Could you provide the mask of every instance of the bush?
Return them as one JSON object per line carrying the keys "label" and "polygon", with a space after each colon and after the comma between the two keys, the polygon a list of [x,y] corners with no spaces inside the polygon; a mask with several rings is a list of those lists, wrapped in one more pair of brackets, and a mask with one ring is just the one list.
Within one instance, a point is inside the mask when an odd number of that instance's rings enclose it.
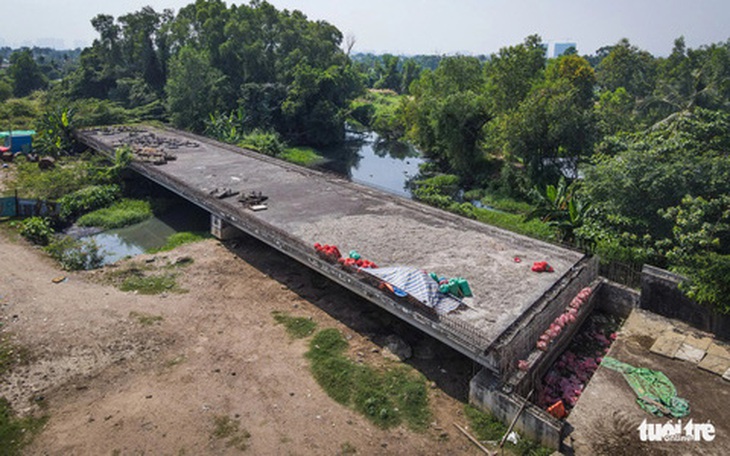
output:
{"label": "bush", "polygon": [[44,250],[60,264],[63,269],[68,270],[82,270],[99,268],[103,265],[105,254],[93,240],[77,240],[68,236],[56,237]]}
{"label": "bush", "polygon": [[54,231],[48,218],[40,217],[30,217],[22,222],[20,229],[20,234],[31,242],[35,244],[44,246],[48,245],[54,234]]}
{"label": "bush", "polygon": [[92,164],[75,158],[62,158],[56,162],[56,166],[48,170],[40,170],[37,164],[19,158],[16,163],[16,175],[14,180],[7,188],[17,188],[24,197],[54,201],[59,199],[65,195],[87,186],[91,176]]}
{"label": "bush", "polygon": [[106,229],[118,228],[138,223],[152,216],[153,214],[149,201],[125,199],[116,203],[109,207],[100,209],[86,214],[79,218],[77,223],[81,226],[94,226]]}
{"label": "bush", "polygon": [[257,151],[270,156],[277,156],[282,153],[284,149],[284,145],[277,133],[268,131],[256,130],[245,135],[243,139],[239,144],[240,147],[247,148]]}
{"label": "bush", "polygon": [[58,201],[60,204],[60,217],[67,220],[79,214],[102,208],[111,204],[121,196],[121,189],[116,185],[105,185],[103,186],[90,186],[65,195]]}

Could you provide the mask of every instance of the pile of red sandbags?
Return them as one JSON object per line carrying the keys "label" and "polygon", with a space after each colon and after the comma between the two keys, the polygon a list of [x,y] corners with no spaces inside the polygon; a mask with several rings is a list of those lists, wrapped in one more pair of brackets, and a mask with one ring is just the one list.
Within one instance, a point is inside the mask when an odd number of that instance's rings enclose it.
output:
{"label": "pile of red sandbags", "polygon": [[577,313],[581,306],[585,303],[592,293],[592,289],[589,286],[581,290],[574,298],[562,314],[555,318],[555,319],[548,329],[542,334],[536,344],[537,348],[542,351],[546,351],[548,346],[554,339],[560,335],[564,327],[575,322]]}
{"label": "pile of red sandbags", "polygon": [[368,260],[362,259],[356,259],[348,257],[349,258],[339,258],[338,262],[345,267],[350,268],[361,268],[365,269],[369,268],[373,269],[378,268],[376,264]]}
{"label": "pile of red sandbags", "polygon": [[322,258],[332,262],[337,262],[342,256],[340,252],[336,246],[327,244],[323,245],[319,243],[315,243],[314,246],[315,249]]}
{"label": "pile of red sandbags", "polygon": [[365,269],[370,268],[377,268],[377,265],[371,261],[360,258],[359,254],[353,251],[349,257],[343,257],[338,248],[334,245],[315,243],[314,248],[322,258],[333,263],[336,262],[343,266],[346,269],[352,269],[361,268]]}
{"label": "pile of red sandbags", "polygon": [[554,272],[554,269],[545,261],[540,261],[538,262],[534,262],[531,269],[534,272]]}

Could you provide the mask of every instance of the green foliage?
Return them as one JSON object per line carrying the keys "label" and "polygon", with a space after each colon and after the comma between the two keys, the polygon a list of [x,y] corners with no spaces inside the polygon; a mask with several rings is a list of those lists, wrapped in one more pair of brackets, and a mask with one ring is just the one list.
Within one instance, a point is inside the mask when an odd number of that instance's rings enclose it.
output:
{"label": "green foliage", "polygon": [[102,267],[105,254],[93,240],[77,240],[67,236],[60,236],[54,238],[44,249],[47,253],[59,263],[64,270],[84,270]]}
{"label": "green foliage", "polygon": [[506,128],[506,148],[526,166],[530,180],[534,184],[554,181],[557,170],[546,167],[546,161],[561,158],[575,161],[589,151],[592,141],[591,110],[584,107],[580,92],[566,79],[559,79],[552,81],[547,81],[535,87],[520,105],[508,118]]}
{"label": "green foliage", "polygon": [[518,45],[500,49],[499,53],[491,56],[491,60],[486,67],[488,82],[487,87],[489,98],[495,114],[506,113],[516,108],[528,94],[534,84],[542,79],[545,67],[545,52],[541,38],[536,35],[531,35]]}
{"label": "green foliage", "polygon": [[534,219],[530,220],[521,214],[514,214],[482,208],[473,207],[470,211],[474,219],[487,224],[530,237],[547,241],[556,241],[557,234],[555,228],[539,220]]}
{"label": "green foliage", "polygon": [[100,227],[105,229],[118,228],[138,223],[149,218],[153,215],[151,205],[148,201],[138,200],[124,199],[108,207],[95,210],[80,217],[77,222],[79,226],[93,226]]}
{"label": "green foliage", "polygon": [[204,51],[197,50],[191,47],[185,47],[170,61],[170,75],[165,90],[167,94],[168,106],[172,123],[179,128],[188,129],[197,132],[202,132],[205,127],[205,120],[220,108],[219,96],[224,75],[211,64],[209,55]]}
{"label": "green foliage", "polygon": [[64,109],[58,108],[56,109],[47,111],[40,120],[37,127],[37,133],[34,139],[34,148],[43,154],[47,154],[56,157],[63,155],[72,155],[76,150],[77,144],[74,136],[75,122],[75,111],[72,109]]}
{"label": "green foliage", "polygon": [[151,249],[146,253],[156,253],[169,251],[186,244],[197,242],[210,238],[211,236],[209,232],[179,232],[169,236],[163,246],[155,249]]}
{"label": "green foliage", "polygon": [[[507,430],[507,426],[490,414],[482,411],[471,405],[467,404],[464,409],[465,414],[469,422],[469,427],[479,441],[500,441]],[[515,454],[525,456],[548,456],[553,453],[552,449],[542,447],[537,443],[528,439],[521,438],[516,445],[509,442],[505,445]]]}
{"label": "green foliage", "polygon": [[3,130],[11,129],[31,129],[35,128],[37,122],[41,117],[43,113],[43,106],[45,102],[43,93],[38,92],[34,92],[31,96],[23,98],[11,98],[0,103],[0,125]]}
{"label": "green foliage", "polygon": [[45,416],[40,418],[29,416],[21,418],[16,415],[8,401],[4,398],[0,396],[0,446],[3,450],[3,454],[9,456],[13,456],[22,454],[22,449],[30,443],[38,432],[39,433],[49,418]]}
{"label": "green foliage", "polygon": [[288,147],[281,153],[280,158],[292,163],[298,164],[304,166],[311,167],[323,162],[326,159],[314,149],[307,147]]}
{"label": "green foliage", "polygon": [[279,156],[284,151],[285,146],[276,132],[268,131],[255,130],[245,135],[238,145],[241,147],[254,150],[270,156]]}
{"label": "green foliage", "polygon": [[47,86],[48,81],[35,61],[30,50],[27,48],[13,53],[10,58],[10,63],[9,74],[13,82],[13,93],[15,97],[24,97],[29,95],[36,90],[43,89]]}
{"label": "green foliage", "polygon": [[219,112],[211,113],[205,123],[205,135],[221,141],[233,144],[240,142],[244,137],[246,130],[247,118],[242,107],[240,107],[226,115]]}
{"label": "green foliage", "polygon": [[24,220],[20,226],[20,234],[34,244],[45,246],[49,244],[54,234],[54,230],[49,219],[44,217],[31,217]]}
{"label": "green foliage", "polygon": [[314,333],[317,325],[311,318],[298,317],[294,317],[286,313],[276,311],[272,311],[272,315],[274,319],[278,324],[282,324],[284,326],[291,337],[296,339],[308,337]]}
{"label": "green foliage", "polygon": [[534,210],[534,206],[529,203],[504,196],[502,196],[491,194],[487,194],[481,198],[481,203],[486,206],[493,208],[496,210],[509,213],[526,215]]}
{"label": "green foliage", "polygon": [[561,241],[574,241],[574,231],[582,226],[591,208],[591,204],[576,192],[576,183],[567,184],[566,180],[561,177],[558,186],[547,185],[544,192],[537,188],[533,189],[532,194],[537,206],[528,216],[533,217],[538,217],[544,222],[558,229],[561,234]]}
{"label": "green foliage", "polygon": [[134,274],[125,278],[118,288],[122,291],[134,291],[146,295],[152,295],[167,292],[181,293],[185,291],[181,289],[177,286],[176,276],[173,274],[146,275],[140,274]]}
{"label": "green foliage", "polygon": [[118,185],[106,185],[100,186],[96,185],[92,185],[70,193],[57,200],[60,205],[60,217],[67,220],[77,215],[108,206],[121,196],[121,190]]}
{"label": "green foliage", "polygon": [[408,135],[423,150],[427,157],[434,159],[445,169],[452,169],[467,181],[472,181],[484,158],[479,146],[482,139],[483,128],[492,118],[483,89],[485,81],[480,61],[474,58],[460,56],[444,58],[434,72],[426,71],[412,86],[413,100],[403,108],[408,125]]}
{"label": "green foliage", "polygon": [[501,439],[507,430],[507,426],[490,414],[482,411],[471,405],[467,404],[464,409],[465,415],[468,419],[470,428],[476,438],[482,441],[496,441]]}
{"label": "green foliage", "polygon": [[411,183],[412,194],[415,199],[436,207],[445,208],[451,204],[457,196],[459,192],[460,177],[449,174],[440,174],[424,179],[415,181]]}
{"label": "green foliage", "polygon": [[89,177],[89,164],[77,159],[61,159],[51,170],[40,170],[37,164],[21,159],[15,161],[16,172],[14,180],[10,183],[9,187],[18,189],[21,194],[28,197],[46,200],[57,200],[66,194],[70,193],[84,187]]}
{"label": "green foliage", "polygon": [[378,426],[382,428],[389,428],[397,425],[404,421],[414,430],[422,430],[427,427],[431,417],[428,401],[428,394],[425,379],[421,376],[404,367],[389,368],[382,371],[366,365],[359,365],[343,355],[349,344],[336,329],[326,329],[317,333],[310,342],[310,349],[306,356],[310,359],[312,372],[316,380],[333,399],[340,403],[352,406]]}
{"label": "green foliage", "polygon": [[597,79],[601,87],[609,91],[614,91],[623,86],[633,97],[643,97],[648,95],[653,91],[656,78],[656,63],[652,55],[631,45],[627,39],[623,39],[613,46],[609,54],[602,60],[597,69]]}

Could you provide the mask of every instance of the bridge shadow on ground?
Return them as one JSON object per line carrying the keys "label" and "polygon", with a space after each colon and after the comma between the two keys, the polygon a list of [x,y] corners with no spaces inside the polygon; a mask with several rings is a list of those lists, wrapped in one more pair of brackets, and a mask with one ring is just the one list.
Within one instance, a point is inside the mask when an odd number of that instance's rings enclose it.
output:
{"label": "bridge shadow on ground", "polygon": [[469,381],[481,368],[470,359],[428,335],[402,321],[388,312],[296,261],[252,237],[244,236],[234,240],[223,242],[226,247],[244,261],[288,288],[299,296],[360,335],[368,339],[383,349],[388,336],[396,335],[411,347],[414,355],[405,362],[420,372],[446,394],[462,402],[468,402]]}

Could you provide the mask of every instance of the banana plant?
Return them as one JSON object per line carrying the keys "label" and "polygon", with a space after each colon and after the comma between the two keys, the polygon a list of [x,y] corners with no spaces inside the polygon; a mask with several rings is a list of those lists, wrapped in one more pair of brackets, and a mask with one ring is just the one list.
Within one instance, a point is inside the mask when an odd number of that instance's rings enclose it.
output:
{"label": "banana plant", "polygon": [[575,182],[569,185],[563,176],[557,186],[550,184],[542,192],[537,186],[532,190],[531,194],[536,202],[536,208],[529,214],[527,218],[538,218],[557,229],[560,233],[562,241],[574,241],[574,230],[582,226],[591,208],[591,203],[583,199],[576,191],[576,186]]}

